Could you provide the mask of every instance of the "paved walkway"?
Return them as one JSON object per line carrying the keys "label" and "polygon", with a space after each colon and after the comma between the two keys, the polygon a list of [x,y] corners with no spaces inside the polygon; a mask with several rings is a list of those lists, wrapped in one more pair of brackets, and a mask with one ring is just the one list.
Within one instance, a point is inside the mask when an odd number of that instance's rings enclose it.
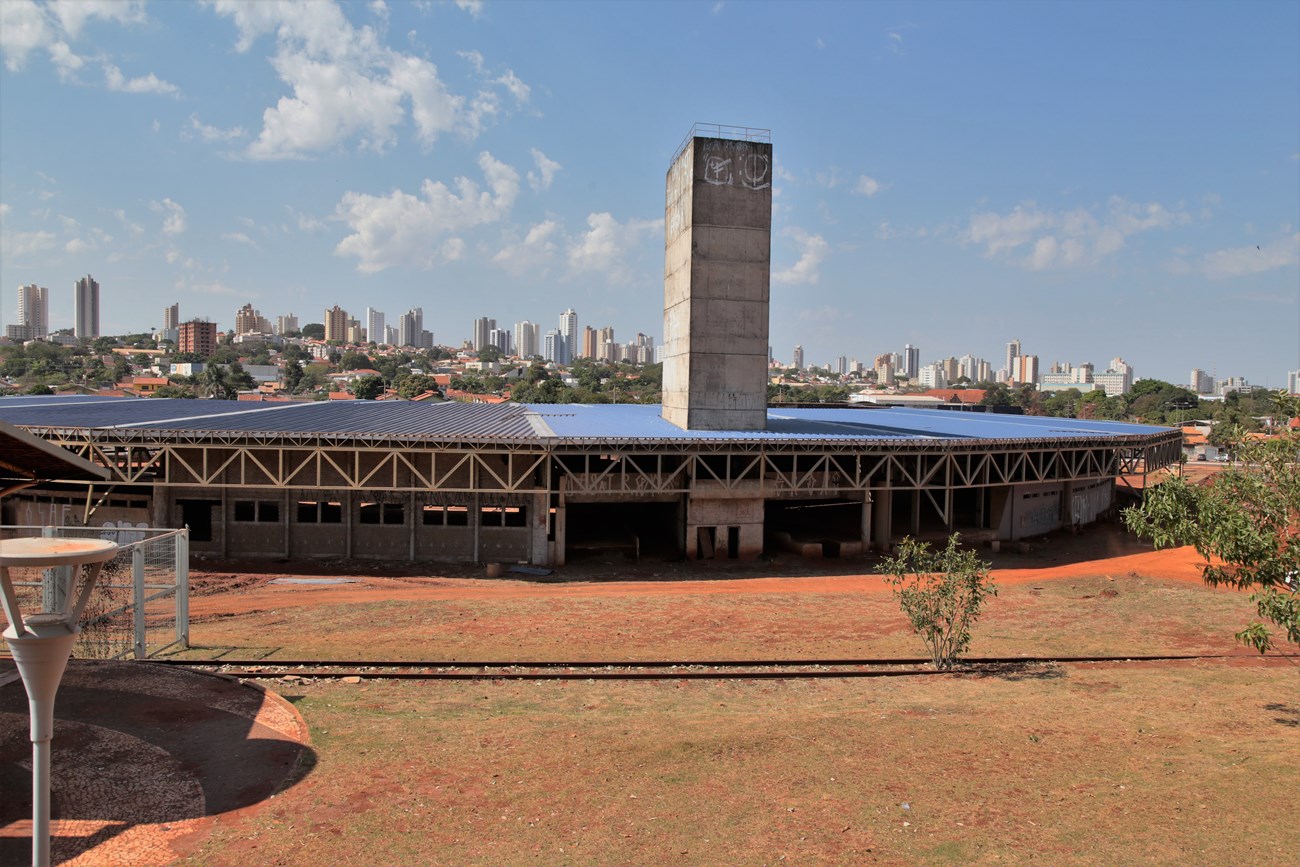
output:
{"label": "paved walkway", "polygon": [[[57,697],[52,762],[52,857],[57,863],[108,865],[162,865],[197,848],[221,813],[255,806],[309,771],[315,762],[305,723],[292,705],[277,695],[219,677],[143,663],[71,661]],[[0,813],[0,864],[22,864],[30,861],[31,808],[27,697],[10,659],[0,659]]]}

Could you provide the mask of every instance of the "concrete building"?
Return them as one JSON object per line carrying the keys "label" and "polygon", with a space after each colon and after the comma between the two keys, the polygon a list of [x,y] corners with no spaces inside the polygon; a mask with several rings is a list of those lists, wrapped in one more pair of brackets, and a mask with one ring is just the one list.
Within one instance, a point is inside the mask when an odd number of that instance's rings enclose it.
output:
{"label": "concrete building", "polygon": [[767,130],[713,127],[706,130],[697,124],[676,153],[666,176],[663,418],[684,430],[764,430],[766,425],[772,178],[772,144]]}
{"label": "concrete building", "polygon": [[88,275],[74,283],[74,297],[75,317],[74,334],[79,339],[93,339],[100,336],[100,284]]}
{"label": "concrete building", "polygon": [[368,341],[381,345],[388,345],[385,314],[381,311],[368,307],[366,311],[366,317],[365,330]]}
{"label": "concrete building", "polygon": [[496,320],[488,317],[480,317],[474,321],[473,328],[472,345],[475,351],[480,351],[489,345],[489,333],[496,328]]}
{"label": "concrete building", "polygon": [[527,320],[515,323],[514,330],[514,344],[517,355],[521,358],[528,359],[540,354],[538,348],[539,343],[538,332],[538,325]]}
{"label": "concrete building", "polygon": [[34,284],[20,286],[18,290],[18,315],[16,324],[26,329],[25,339],[45,339],[49,334],[48,289]]}
{"label": "concrete building", "polygon": [[[908,380],[916,380],[920,367],[920,357],[919,348],[907,343],[902,354],[901,372]],[[896,370],[900,370],[900,365],[896,360],[892,362]],[[878,361],[877,367],[881,366]]]}
{"label": "concrete building", "polygon": [[546,360],[562,365],[567,364],[567,355],[565,351],[563,335],[555,328],[546,333],[543,340],[542,357]]}
{"label": "concrete building", "polygon": [[799,371],[805,369],[805,354],[802,345],[796,345],[792,354],[792,367]]}
{"label": "concrete building", "polygon": [[409,310],[399,318],[398,339],[398,346],[407,346],[419,348],[421,344],[421,336],[423,328],[422,321],[422,308],[417,307]]}
{"label": "concrete building", "polygon": [[169,340],[175,343],[179,341],[179,304],[178,302],[164,308],[163,313],[163,323],[162,328],[159,333],[159,338],[163,340]]}
{"label": "concrete building", "polygon": [[264,317],[249,303],[236,312],[234,330],[235,335],[246,334],[268,334],[273,333],[274,329],[270,321]]}
{"label": "concrete building", "polygon": [[1190,372],[1188,389],[1199,395],[1209,395],[1214,393],[1214,377],[1199,368],[1195,368]]}
{"label": "concrete building", "polygon": [[496,347],[503,356],[510,356],[514,354],[514,350],[512,338],[512,332],[508,329],[502,329],[493,327],[488,334],[488,345]]}
{"label": "concrete building", "polygon": [[1287,372],[1287,393],[1294,395],[1300,395],[1300,370],[1295,370]]}
{"label": "concrete building", "polygon": [[299,325],[297,316],[293,314],[282,315],[277,317],[274,329],[274,333],[281,335],[285,335],[290,333],[299,331]]}
{"label": "concrete building", "polygon": [[568,308],[560,315],[558,331],[563,339],[565,358],[561,363],[568,364],[583,351],[580,344],[581,336],[578,329],[578,320],[576,312],[573,308]]}
{"label": "concrete building", "polygon": [[329,341],[338,341],[342,342],[347,340],[347,331],[350,319],[347,312],[336,304],[324,312],[324,340]]}
{"label": "concrete building", "polygon": [[184,353],[194,353],[206,359],[215,352],[217,344],[217,331],[215,323],[198,320],[192,320],[181,324],[178,328],[178,342],[177,351]]}

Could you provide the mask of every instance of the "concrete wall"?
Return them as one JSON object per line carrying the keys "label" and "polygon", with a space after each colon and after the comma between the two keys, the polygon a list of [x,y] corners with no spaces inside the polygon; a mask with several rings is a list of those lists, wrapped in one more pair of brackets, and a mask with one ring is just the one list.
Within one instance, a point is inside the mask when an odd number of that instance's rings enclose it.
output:
{"label": "concrete wall", "polygon": [[695,138],[668,171],[666,200],[663,417],[680,428],[702,430],[763,430],[766,424],[771,212],[771,143],[705,138]]}
{"label": "concrete wall", "polygon": [[[685,548],[687,559],[729,559],[752,560],[760,556],[763,549],[764,501],[760,498],[747,498],[715,499],[695,496],[688,499],[687,508]],[[733,527],[738,530],[738,544],[735,551],[730,548]],[[708,542],[711,538],[712,551],[708,550]]]}

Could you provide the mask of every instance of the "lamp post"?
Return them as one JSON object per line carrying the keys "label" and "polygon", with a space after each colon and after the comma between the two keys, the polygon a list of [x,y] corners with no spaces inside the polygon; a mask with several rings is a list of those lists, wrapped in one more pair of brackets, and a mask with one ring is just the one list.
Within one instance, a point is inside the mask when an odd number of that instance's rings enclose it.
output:
{"label": "lamp post", "polygon": [[[95,539],[38,537],[0,541],[0,597],[9,625],[3,634],[13,656],[29,698],[30,736],[33,747],[32,776],[33,821],[32,826],[32,865],[46,867],[50,862],[50,754],[55,696],[79,629],[79,621],[104,563],[114,557],[119,547],[114,542]],[[9,571],[11,567],[50,568],[66,567],[68,586],[54,596],[60,601],[58,610],[21,616]],[[74,594],[80,569],[86,566],[80,592]]]}

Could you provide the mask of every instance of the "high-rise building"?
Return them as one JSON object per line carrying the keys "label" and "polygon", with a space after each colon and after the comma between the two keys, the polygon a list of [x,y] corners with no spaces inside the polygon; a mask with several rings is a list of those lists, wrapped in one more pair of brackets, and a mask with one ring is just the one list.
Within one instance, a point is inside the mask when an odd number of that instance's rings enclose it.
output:
{"label": "high-rise building", "polygon": [[367,307],[366,314],[366,335],[368,341],[383,345],[387,343],[385,321],[385,314],[373,308]]}
{"label": "high-rise building", "polygon": [[398,345],[423,348],[422,343],[423,328],[422,321],[422,308],[417,307],[409,310],[399,318],[398,337]]}
{"label": "high-rise building", "polygon": [[48,335],[48,289],[32,284],[18,287],[18,325],[26,328],[28,332],[28,339],[45,339]]}
{"label": "high-rise building", "polygon": [[174,343],[178,342],[179,336],[179,304],[178,302],[164,308],[163,313],[163,324],[159,335],[160,339],[172,341]]}
{"label": "high-rise building", "polygon": [[178,328],[178,351],[185,353],[194,353],[206,359],[215,352],[217,343],[217,331],[215,323],[197,320],[192,320],[181,324]]}
{"label": "high-rise building", "polygon": [[77,280],[74,285],[75,299],[75,320],[74,335],[80,339],[93,339],[100,336],[100,285],[88,274],[85,278]]}
{"label": "high-rise building", "polygon": [[798,370],[804,369],[804,350],[802,345],[796,345],[793,352],[792,366]]}
{"label": "high-rise building", "polygon": [[901,371],[903,375],[910,380],[916,379],[920,366],[919,357],[919,349],[909,343],[905,345],[902,355]]}
{"label": "high-rise building", "polygon": [[1288,371],[1287,376],[1287,392],[1294,395],[1300,395],[1300,369],[1292,371]]}
{"label": "high-rise building", "polygon": [[1017,377],[1018,368],[1016,359],[1021,355],[1021,344],[1019,340],[1015,339],[1006,344],[1005,369],[1008,380],[1012,384],[1018,383]]}
{"label": "high-rise building", "polygon": [[1035,385],[1039,383],[1040,376],[1039,367],[1039,358],[1035,355],[1019,355],[1015,356],[1013,372],[1011,378],[1014,384],[1030,384]]}
{"label": "high-rise building", "polygon": [[539,355],[539,343],[538,338],[539,326],[527,320],[514,324],[514,342],[516,351],[519,357],[527,359]]}
{"label": "high-rise building", "polygon": [[488,345],[496,347],[504,357],[513,355],[512,334],[509,329],[493,328],[488,335]]}
{"label": "high-rise building", "polygon": [[724,129],[716,126],[707,137],[693,130],[673,159],[666,178],[664,316],[663,418],[680,428],[690,430],[766,430],[767,411],[772,195],[772,145],[768,131],[745,129],[732,138],[722,138]]}
{"label": "high-rise building", "polygon": [[346,341],[349,318],[348,313],[336,304],[330,309],[325,311],[324,318],[324,340],[329,341]]}
{"label": "high-rise building", "polygon": [[579,343],[580,338],[577,315],[573,308],[568,308],[559,316],[559,332],[564,339],[566,355],[564,363],[568,364],[577,353],[581,351]]}
{"label": "high-rise building", "polygon": [[496,327],[496,320],[488,317],[482,317],[474,320],[472,346],[476,351],[480,351],[489,345],[489,332]]}
{"label": "high-rise building", "polygon": [[290,314],[278,316],[276,320],[275,329],[276,334],[284,335],[299,330],[298,317],[294,314]]}
{"label": "high-rise building", "polygon": [[841,355],[837,358],[836,367],[837,373],[841,376],[847,375],[848,369],[848,362],[847,357]]}
{"label": "high-rise building", "polygon": [[890,356],[883,356],[878,358],[875,368],[877,383],[882,386],[891,386],[895,384],[895,367],[891,360],[886,360]]}
{"label": "high-rise building", "polygon": [[249,303],[236,312],[234,330],[234,334],[270,333],[269,322]]}
{"label": "high-rise building", "polygon": [[544,337],[542,354],[545,359],[560,364],[564,364],[564,339],[562,334],[556,329],[552,329],[547,332]]}
{"label": "high-rise building", "polygon": [[598,355],[598,331],[590,326],[586,326],[583,330],[582,347],[581,353],[583,357],[590,358],[596,358]]}

